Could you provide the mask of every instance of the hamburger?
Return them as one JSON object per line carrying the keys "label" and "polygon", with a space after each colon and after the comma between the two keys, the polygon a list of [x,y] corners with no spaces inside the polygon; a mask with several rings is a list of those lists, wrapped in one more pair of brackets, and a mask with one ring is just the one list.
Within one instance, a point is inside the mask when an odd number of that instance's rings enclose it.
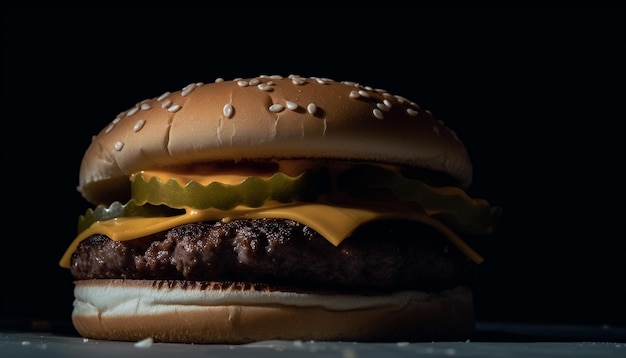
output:
{"label": "hamburger", "polygon": [[70,271],[75,284],[72,322],[80,335],[95,339],[134,341],[149,337],[162,342],[237,344],[262,340],[422,341],[467,339],[474,329],[475,319],[472,292],[482,258],[466,240],[492,233],[501,211],[482,199],[471,198],[465,191],[472,181],[472,166],[465,146],[451,129],[407,98],[353,82],[292,75],[245,78],[193,84],[134,104],[94,136],[82,159],[77,190],[94,206],[78,218],[78,233],[59,263]]}

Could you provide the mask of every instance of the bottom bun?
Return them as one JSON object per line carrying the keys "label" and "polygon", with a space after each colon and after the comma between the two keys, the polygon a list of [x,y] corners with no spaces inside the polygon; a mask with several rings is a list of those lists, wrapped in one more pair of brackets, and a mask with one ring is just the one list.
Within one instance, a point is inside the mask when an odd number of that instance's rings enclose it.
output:
{"label": "bottom bun", "polygon": [[386,295],[337,294],[314,292],[288,292],[266,286],[247,283],[230,283],[154,280],[84,280],[75,282],[75,298],[72,319],[74,326],[82,336],[95,339],[137,341],[150,337],[158,342],[238,344],[266,340],[365,341],[373,342],[453,340],[468,339],[474,329],[474,308],[470,289],[462,287],[437,293],[428,293],[416,291],[402,291]]}

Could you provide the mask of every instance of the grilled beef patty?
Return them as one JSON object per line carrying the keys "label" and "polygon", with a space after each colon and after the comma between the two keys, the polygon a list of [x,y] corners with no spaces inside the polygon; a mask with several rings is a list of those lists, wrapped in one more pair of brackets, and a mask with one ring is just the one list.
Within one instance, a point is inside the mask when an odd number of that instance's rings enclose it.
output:
{"label": "grilled beef patty", "polygon": [[311,228],[292,220],[280,219],[264,219],[205,222],[184,225],[140,239],[116,242],[103,235],[93,235],[80,243],[71,259],[71,273],[75,279],[144,279],[260,282],[291,287],[316,288],[344,291],[385,291],[407,289],[435,291],[461,285],[471,286],[477,279],[477,267],[436,231],[422,224],[400,220],[372,222],[361,227],[336,247]]}

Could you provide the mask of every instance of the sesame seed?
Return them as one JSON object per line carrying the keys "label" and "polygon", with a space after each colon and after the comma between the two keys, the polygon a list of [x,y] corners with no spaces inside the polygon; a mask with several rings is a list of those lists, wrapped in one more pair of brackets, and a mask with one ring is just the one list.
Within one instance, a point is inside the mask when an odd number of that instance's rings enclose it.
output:
{"label": "sesame seed", "polygon": [[284,106],[280,104],[273,104],[269,107],[269,111],[273,112],[275,113],[280,112],[284,110]]}
{"label": "sesame seed", "polygon": [[225,104],[223,108],[223,113],[225,117],[230,118],[234,115],[234,109],[232,105],[233,104]]}
{"label": "sesame seed", "polygon": [[440,133],[439,128],[435,125],[433,126],[433,130],[438,136]]}
{"label": "sesame seed", "polygon": [[113,123],[111,124],[106,128],[104,133],[108,134],[109,133],[112,131],[115,126],[115,124]]}
{"label": "sesame seed", "polygon": [[370,96],[368,92],[363,90],[359,90],[358,93],[361,97],[369,98]]}
{"label": "sesame seed", "polygon": [[137,132],[143,128],[146,122],[144,119],[141,119],[137,121],[133,128],[133,131],[136,132]]}
{"label": "sesame seed", "polygon": [[185,97],[186,96],[193,91],[196,87],[196,85],[192,83],[183,88],[182,93],[181,91],[181,96]]}
{"label": "sesame seed", "polygon": [[397,99],[399,103],[408,103],[409,101],[404,97],[397,95],[393,96]]}
{"label": "sesame seed", "polygon": [[279,75],[271,75],[270,78],[273,79],[283,79],[283,77]]}
{"label": "sesame seed", "polygon": [[237,80],[237,85],[240,87],[247,87],[249,83],[247,81],[243,80],[239,80],[238,82]]}
{"label": "sesame seed", "polygon": [[167,108],[168,112],[173,113],[179,111],[182,107],[180,105],[176,104],[173,105]]}
{"label": "sesame seed", "polygon": [[289,110],[295,110],[299,107],[298,106],[295,102],[291,101],[286,101],[286,105]]}
{"label": "sesame seed", "polygon": [[415,110],[411,108],[407,108],[406,111],[409,115],[413,116],[417,116],[418,115],[418,111]]}
{"label": "sesame seed", "polygon": [[392,108],[393,106],[391,102],[389,100],[385,99],[383,100],[383,104],[389,108]]}
{"label": "sesame seed", "polygon": [[172,102],[170,99],[168,99],[164,101],[161,105],[162,108],[166,108],[171,106]]}
{"label": "sesame seed", "polygon": [[151,105],[148,103],[142,103],[140,107],[141,110],[147,110],[151,108]]}
{"label": "sesame seed", "polygon": [[307,106],[307,112],[311,114],[315,114],[317,110],[317,106],[313,103],[309,103]]}
{"label": "sesame seed", "polygon": [[260,82],[261,81],[257,78],[254,78],[249,81],[249,85],[254,86],[258,85]]}
{"label": "sesame seed", "polygon": [[420,107],[417,103],[413,102],[410,102],[410,105],[418,109],[420,109]]}
{"label": "sesame seed", "polygon": [[220,77],[216,78],[214,82],[217,83],[225,82],[224,81],[224,79]]}
{"label": "sesame seed", "polygon": [[386,112],[390,111],[390,109],[386,104],[382,103],[377,103],[376,105],[379,110]]}
{"label": "sesame seed", "polygon": [[301,85],[306,83],[306,80],[302,78],[292,78],[292,83],[295,85]]}
{"label": "sesame seed", "polygon": [[260,84],[256,87],[260,90],[265,91],[271,91],[274,89],[268,84]]}
{"label": "sesame seed", "polygon": [[451,129],[446,127],[450,133],[456,141],[460,141],[459,137],[458,136],[455,131],[454,131]]}
{"label": "sesame seed", "polygon": [[122,118],[122,114],[118,115],[112,122],[114,124],[118,123]]}
{"label": "sesame seed", "polygon": [[377,108],[373,109],[373,115],[378,119],[384,119],[384,116],[382,111]]}
{"label": "sesame seed", "polygon": [[124,143],[120,141],[117,141],[114,145],[114,149],[117,151],[121,151],[124,146]]}
{"label": "sesame seed", "polygon": [[132,108],[126,113],[127,118],[128,117],[134,115],[139,109],[140,108],[136,106]]}
{"label": "sesame seed", "polygon": [[157,101],[160,101],[164,99],[171,94],[170,93],[169,91],[168,91],[164,93],[157,98]]}
{"label": "sesame seed", "polygon": [[425,110],[425,113],[429,115],[432,115],[432,112],[429,110]]}

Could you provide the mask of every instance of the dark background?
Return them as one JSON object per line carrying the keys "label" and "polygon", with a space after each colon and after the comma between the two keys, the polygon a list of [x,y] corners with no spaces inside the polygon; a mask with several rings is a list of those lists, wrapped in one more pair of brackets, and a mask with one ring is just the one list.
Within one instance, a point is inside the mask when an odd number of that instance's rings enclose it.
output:
{"label": "dark background", "polygon": [[58,266],[58,260],[74,237],[77,218],[88,206],[76,191],[79,163],[92,135],[136,102],[195,82],[270,74],[316,76],[355,81],[409,97],[447,123],[466,143],[474,164],[474,183],[469,192],[504,208],[504,215],[496,233],[475,246],[487,260],[481,267],[481,280],[475,294],[478,319],[485,321],[626,325],[626,300],[624,141],[625,102],[624,91],[624,11],[605,2],[509,3],[500,6],[493,3],[418,5],[385,1],[374,5],[308,2],[221,5],[217,7],[194,7],[177,2],[133,8],[48,6],[3,9],[2,182],[2,323],[35,320],[68,323],[73,300],[71,274]]}

